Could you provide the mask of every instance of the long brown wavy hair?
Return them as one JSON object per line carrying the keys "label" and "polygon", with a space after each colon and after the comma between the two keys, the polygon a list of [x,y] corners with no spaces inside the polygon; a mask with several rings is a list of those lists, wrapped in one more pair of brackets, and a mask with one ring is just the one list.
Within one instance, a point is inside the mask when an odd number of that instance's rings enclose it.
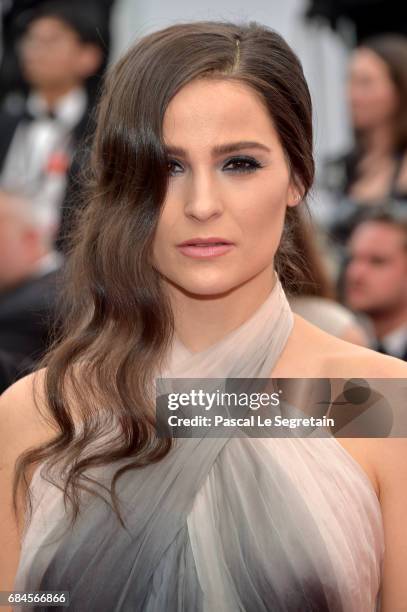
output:
{"label": "long brown wavy hair", "polygon": [[[299,60],[279,34],[254,22],[241,25],[231,23],[207,21],[174,25],[146,36],[136,43],[107,74],[98,110],[97,127],[90,160],[90,173],[84,205],[77,222],[65,278],[63,330],[44,362],[46,368],[44,384],[47,410],[58,431],[51,441],[25,453],[18,459],[14,484],[14,505],[20,481],[24,481],[30,513],[32,508],[26,475],[28,466],[44,461],[63,467],[65,475],[62,485],[55,481],[73,508],[72,521],[78,516],[81,489],[97,492],[85,470],[125,459],[114,475],[109,492],[112,506],[120,518],[116,482],[124,472],[162,459],[172,447],[171,439],[157,439],[154,429],[152,383],[170,345],[174,327],[172,312],[164,294],[159,273],[152,266],[150,255],[157,222],[167,189],[168,164],[163,148],[162,127],[164,114],[170,101],[183,86],[197,78],[220,78],[244,83],[260,94],[272,118],[292,173],[305,198],[312,184],[314,172],[312,149],[312,112],[310,95]],[[284,231],[274,263],[284,287],[288,289],[301,279],[301,257],[291,245],[297,217],[296,208],[287,207]],[[101,437],[106,435],[102,445],[96,446]]]}
{"label": "long brown wavy hair", "polygon": [[301,274],[298,278],[296,284],[291,286],[289,293],[292,295],[321,297],[332,300],[337,300],[338,297],[335,285],[325,264],[322,247],[318,240],[319,227],[314,221],[308,208],[298,209],[297,219],[294,226],[291,239],[298,254],[300,254],[302,259]]}

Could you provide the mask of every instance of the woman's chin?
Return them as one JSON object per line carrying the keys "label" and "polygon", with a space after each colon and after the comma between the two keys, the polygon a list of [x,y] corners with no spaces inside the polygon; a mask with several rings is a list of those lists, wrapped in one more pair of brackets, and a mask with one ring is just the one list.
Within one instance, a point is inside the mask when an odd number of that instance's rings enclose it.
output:
{"label": "woman's chin", "polygon": [[167,279],[167,280],[172,288],[187,296],[205,299],[220,297],[230,293],[241,284],[239,283],[231,283],[230,280],[226,283],[224,280],[216,282],[203,281],[199,282],[191,280],[191,282],[186,282],[184,278],[181,282],[176,282]]}

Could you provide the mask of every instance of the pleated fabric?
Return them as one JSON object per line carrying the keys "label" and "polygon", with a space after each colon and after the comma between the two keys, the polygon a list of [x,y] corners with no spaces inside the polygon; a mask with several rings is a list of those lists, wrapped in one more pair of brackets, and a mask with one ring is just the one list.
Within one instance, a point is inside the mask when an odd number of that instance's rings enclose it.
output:
{"label": "pleated fabric", "polygon": [[[90,494],[83,494],[80,515],[71,529],[60,490],[49,481],[57,476],[49,462],[37,467],[30,486],[35,501],[33,517],[23,533],[22,550],[14,588],[27,591],[70,591],[70,610],[77,612],[268,612],[377,612],[380,608],[380,582],[384,548],[383,526],[379,502],[367,474],[335,438],[266,438],[232,437],[231,432],[224,437],[178,438],[169,454],[157,463],[125,473],[118,481],[118,492],[126,528],[121,525],[108,503]],[[160,383],[162,393],[178,389],[176,378],[269,378],[293,328],[293,316],[277,274],[271,294],[249,320],[205,351],[191,354],[176,338]],[[107,486],[122,462],[91,470],[90,475]]]}

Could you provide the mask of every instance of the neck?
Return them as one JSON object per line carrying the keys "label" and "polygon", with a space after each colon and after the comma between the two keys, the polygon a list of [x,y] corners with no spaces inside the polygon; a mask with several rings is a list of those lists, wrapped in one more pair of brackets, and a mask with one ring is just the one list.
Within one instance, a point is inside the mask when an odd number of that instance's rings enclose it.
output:
{"label": "neck", "polygon": [[173,285],[168,285],[169,294],[174,317],[176,334],[184,345],[192,352],[200,352],[220,341],[223,337],[237,328],[250,318],[269,296],[275,284],[275,277],[272,269],[268,268],[260,274],[232,290],[220,295],[206,296],[190,294]]}
{"label": "neck", "polygon": [[375,330],[376,336],[380,339],[387,334],[397,329],[407,322],[407,306],[402,304],[402,306],[389,311],[372,313],[370,314]]}
{"label": "neck", "polygon": [[41,88],[37,89],[37,93],[44,99],[49,109],[53,109],[63,97],[78,88],[78,86],[75,82],[70,84],[64,84],[56,85],[51,87]]}

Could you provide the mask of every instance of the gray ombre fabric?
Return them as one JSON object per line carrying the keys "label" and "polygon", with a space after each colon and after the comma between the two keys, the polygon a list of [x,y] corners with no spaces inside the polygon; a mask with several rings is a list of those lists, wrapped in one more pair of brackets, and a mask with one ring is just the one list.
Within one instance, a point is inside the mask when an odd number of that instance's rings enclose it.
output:
{"label": "gray ombre fabric", "polygon": [[[383,528],[379,502],[367,475],[335,438],[204,438],[176,439],[174,449],[160,462],[126,473],[119,481],[118,488],[126,529],[122,527],[108,505],[95,496],[84,495],[81,513],[73,529],[69,528],[60,490],[46,481],[46,465],[37,468],[31,484],[35,505],[33,519],[25,531],[14,590],[70,591],[70,610],[82,612],[372,612],[379,609],[378,597],[384,546]],[[293,328],[293,316],[278,277],[269,298],[247,322],[204,352],[192,354],[176,340],[163,378],[264,378],[269,377]],[[92,475],[107,484],[117,468],[118,464],[92,471]]]}

